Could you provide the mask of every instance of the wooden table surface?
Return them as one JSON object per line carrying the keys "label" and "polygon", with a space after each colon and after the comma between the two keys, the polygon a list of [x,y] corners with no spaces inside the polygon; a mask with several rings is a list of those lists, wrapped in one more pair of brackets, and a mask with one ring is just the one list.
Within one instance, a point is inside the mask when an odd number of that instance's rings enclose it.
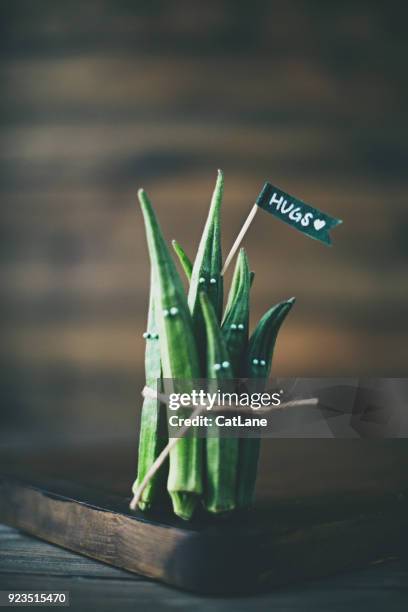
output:
{"label": "wooden table surface", "polygon": [[350,611],[390,612],[406,610],[408,606],[408,560],[397,561],[387,560],[363,570],[293,586],[286,587],[258,596],[230,598],[203,597],[182,592],[69,552],[21,533],[14,529],[0,525],[0,589],[70,591],[71,607],[75,610],[93,609],[98,610],[130,610],[143,609],[147,611],[189,610],[218,612],[229,610],[251,612],[272,610],[276,612],[294,610],[308,610],[330,612]]}

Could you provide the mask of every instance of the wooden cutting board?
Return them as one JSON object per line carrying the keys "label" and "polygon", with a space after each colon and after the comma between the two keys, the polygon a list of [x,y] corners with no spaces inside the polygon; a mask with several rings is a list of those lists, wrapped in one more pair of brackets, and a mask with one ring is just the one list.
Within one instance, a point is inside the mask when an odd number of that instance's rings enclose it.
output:
{"label": "wooden cutting board", "polygon": [[387,558],[402,556],[408,551],[408,445],[405,440],[266,440],[263,448],[256,506],[251,512],[220,520],[210,519],[202,513],[189,523],[173,518],[166,508],[155,514],[133,513],[128,508],[131,483],[134,475],[134,449],[132,445],[54,449],[1,456],[0,496],[0,521],[53,543],[113,565],[154,578],[175,586],[202,593],[236,593],[265,590],[277,585],[359,566]]}

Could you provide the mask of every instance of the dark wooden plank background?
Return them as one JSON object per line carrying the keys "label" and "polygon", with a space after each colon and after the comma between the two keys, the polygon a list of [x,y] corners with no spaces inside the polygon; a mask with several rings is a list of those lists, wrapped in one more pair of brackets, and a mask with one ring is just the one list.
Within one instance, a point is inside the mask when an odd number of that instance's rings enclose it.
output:
{"label": "dark wooden plank background", "polygon": [[261,213],[246,240],[252,267],[257,273],[253,294],[253,321],[276,300],[295,295],[299,302],[282,334],[276,355],[276,375],[405,374],[408,354],[407,279],[408,241],[406,126],[407,83],[405,78],[407,45],[404,13],[390,3],[299,1],[282,2],[224,0],[206,3],[152,1],[147,3],[111,0],[58,2],[2,1],[0,77],[1,184],[0,273],[1,307],[0,380],[1,430],[9,434],[42,433],[48,438],[61,434],[116,435],[135,430],[142,376],[143,342],[148,283],[148,266],[141,217],[135,203],[137,187],[144,186],[150,192],[168,238],[177,237],[191,255],[195,250],[218,166],[225,170],[224,248],[226,252],[265,178],[345,221],[335,233],[336,246],[331,251]]}

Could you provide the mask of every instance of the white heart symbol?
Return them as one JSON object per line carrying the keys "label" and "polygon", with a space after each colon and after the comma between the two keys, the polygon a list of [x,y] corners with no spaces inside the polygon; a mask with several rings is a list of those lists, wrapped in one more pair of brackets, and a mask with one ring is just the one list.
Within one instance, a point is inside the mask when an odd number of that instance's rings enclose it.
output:
{"label": "white heart symbol", "polygon": [[326,222],[325,221],[321,219],[318,219],[314,221],[314,227],[317,231],[323,228],[326,224]]}

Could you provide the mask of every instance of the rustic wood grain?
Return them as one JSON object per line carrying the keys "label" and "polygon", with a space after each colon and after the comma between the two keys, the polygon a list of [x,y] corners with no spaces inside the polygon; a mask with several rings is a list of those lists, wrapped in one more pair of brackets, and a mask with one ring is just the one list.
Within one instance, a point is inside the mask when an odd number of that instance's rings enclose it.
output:
{"label": "rustic wood grain", "polygon": [[341,612],[356,610],[360,612],[381,612],[385,609],[395,612],[405,609],[408,601],[407,583],[408,573],[408,561],[386,559],[366,569],[294,586],[284,587],[271,593],[256,596],[227,598],[203,597],[178,591],[136,575],[128,573],[37,540],[13,529],[0,525],[0,584],[3,589],[18,590],[50,590],[55,591],[70,590],[72,609],[76,611],[92,608],[100,610],[132,610],[139,606],[148,611],[166,611],[170,608],[183,610],[193,608],[201,612],[238,610],[244,612],[250,611],[261,612],[273,609],[282,612],[289,610],[311,610]]}
{"label": "rustic wood grain", "polygon": [[0,556],[0,575],[3,580],[5,574],[16,574],[20,576],[22,581],[24,576],[85,576],[89,578],[98,578],[102,579],[110,578],[137,580],[139,576],[124,572],[107,564],[99,563],[93,563],[86,557],[69,552],[57,546],[45,545],[41,540],[31,537],[27,538],[24,533],[0,524],[1,551]]}
{"label": "rustic wood grain", "polygon": [[393,612],[399,612],[406,607],[408,599],[407,585],[408,571],[408,562],[386,559],[366,569],[296,586],[284,587],[275,592],[257,596],[228,598],[201,597],[171,589],[157,583],[74,554],[60,548],[37,540],[13,529],[0,525],[0,584],[3,589],[18,590],[69,590],[71,595],[71,607],[75,610],[85,610],[91,607],[103,610],[134,610],[137,605],[149,611],[167,611],[170,607],[181,610],[194,608],[201,612],[238,610],[243,611],[252,610],[261,612],[272,609],[280,611],[313,609],[325,611],[344,612],[358,608],[359,612],[382,612],[385,608]]}
{"label": "rustic wood grain", "polygon": [[187,523],[173,517],[164,507],[148,514],[130,512],[128,505],[131,479],[129,456],[122,445],[90,449],[57,451],[19,454],[20,462],[10,452],[4,455],[0,488],[0,521],[62,546],[119,567],[189,590],[204,593],[230,593],[265,590],[278,585],[324,575],[362,565],[387,557],[399,557],[405,553],[408,540],[407,506],[408,494],[406,478],[408,457],[406,441],[393,441],[336,445],[337,440],[312,441],[278,440],[263,449],[256,507],[251,512],[231,517],[229,521],[211,519],[199,512],[192,522]]}

